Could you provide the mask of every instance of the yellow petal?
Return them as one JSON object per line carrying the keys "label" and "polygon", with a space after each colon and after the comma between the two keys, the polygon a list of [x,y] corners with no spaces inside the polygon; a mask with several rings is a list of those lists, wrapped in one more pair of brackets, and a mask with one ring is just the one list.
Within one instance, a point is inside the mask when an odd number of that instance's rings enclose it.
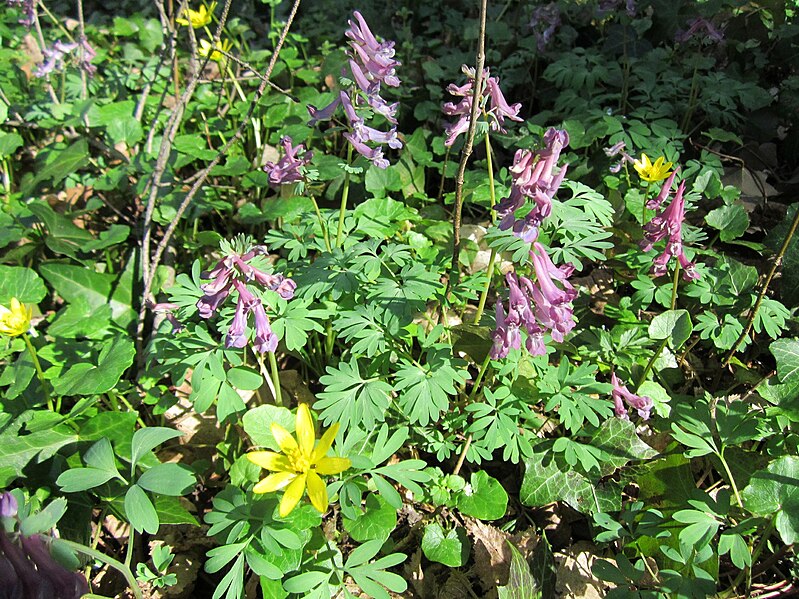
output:
{"label": "yellow petal", "polygon": [[314,449],[311,459],[311,463],[315,464],[325,456],[330,448],[340,427],[339,423],[334,423],[323,435]]}
{"label": "yellow petal", "polygon": [[313,451],[315,440],[315,433],[311,414],[307,404],[303,403],[298,406],[296,417],[296,431],[298,444],[302,455],[310,458]]}
{"label": "yellow petal", "polygon": [[279,509],[279,515],[283,517],[287,516],[294,508],[300,500],[305,491],[306,475],[304,473],[299,475],[286,487]]}
{"label": "yellow petal", "polygon": [[288,472],[281,472],[277,473],[271,474],[260,481],[253,487],[253,492],[258,494],[276,491],[288,485],[293,479],[297,477],[296,473]]}
{"label": "yellow petal", "polygon": [[313,506],[319,511],[323,513],[327,511],[328,505],[328,498],[326,486],[324,482],[315,472],[309,471],[307,478],[308,496]]}
{"label": "yellow petal", "polygon": [[350,468],[352,464],[350,458],[334,457],[324,457],[317,462],[315,470],[320,474],[325,475],[331,475],[338,474]]}
{"label": "yellow petal", "polygon": [[248,460],[262,468],[272,471],[283,471],[294,472],[290,462],[285,455],[269,451],[255,451],[245,454]]}
{"label": "yellow petal", "polygon": [[298,448],[297,442],[291,434],[279,424],[274,422],[271,425],[271,432],[283,453],[288,454],[296,452]]}

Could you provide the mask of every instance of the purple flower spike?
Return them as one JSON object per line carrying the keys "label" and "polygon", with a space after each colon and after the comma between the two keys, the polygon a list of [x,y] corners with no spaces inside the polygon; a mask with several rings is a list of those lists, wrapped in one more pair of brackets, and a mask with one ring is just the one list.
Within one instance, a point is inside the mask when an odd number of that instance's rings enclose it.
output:
{"label": "purple flower spike", "polygon": [[646,202],[646,208],[650,210],[658,210],[670,193],[673,182],[679,167],[674,169],[671,174],[664,183],[658,195]]}
{"label": "purple flower spike", "polygon": [[285,154],[277,163],[272,162],[268,162],[264,165],[263,169],[269,176],[270,185],[274,187],[285,184],[290,184],[304,180],[303,170],[310,162],[314,152],[307,152],[303,144],[292,146],[292,139],[286,136],[281,139],[281,144],[284,148]]}
{"label": "purple flower spike", "polygon": [[651,398],[647,396],[639,396],[629,391],[626,386],[621,384],[615,373],[611,374],[611,382],[613,386],[612,392],[612,396],[614,403],[614,411],[616,416],[629,421],[627,406],[637,410],[640,417],[645,420],[649,419],[653,406],[653,402]]}
{"label": "purple flower spike", "polygon": [[354,11],[353,15],[358,23],[348,20],[350,27],[344,34],[352,40],[350,44],[353,50],[354,54],[364,67],[369,77],[379,83],[382,82],[391,87],[398,87],[400,83],[395,70],[401,64],[394,59],[395,52],[393,41],[378,42],[360,12]]}
{"label": "purple flower spike", "polygon": [[701,17],[697,17],[688,23],[689,27],[686,31],[679,30],[675,36],[675,41],[679,43],[685,43],[693,39],[698,39],[700,42],[719,43],[724,40],[724,33],[711,22],[706,19]]}
{"label": "purple flower spike", "polygon": [[233,283],[239,295],[234,317],[227,334],[225,343],[226,347],[243,348],[247,343],[247,318],[249,313],[257,302],[260,306],[260,300],[258,300],[249,292],[244,284],[237,280]]}
{"label": "purple flower spike", "polygon": [[533,11],[531,20],[527,26],[533,31],[537,41],[537,47],[539,51],[544,51],[552,38],[557,28],[561,25],[560,10],[557,4],[553,2],[544,6],[539,6]]}
{"label": "purple flower spike", "polygon": [[[536,307],[535,311],[536,317],[543,327],[549,330],[554,341],[562,342],[567,334],[575,327],[572,308],[570,304],[577,295],[576,291],[566,279],[568,269],[559,269],[555,267],[541,244],[534,243],[535,250],[530,253],[536,275],[537,285],[528,284],[529,293],[534,300]],[[560,289],[555,284],[552,278],[559,279],[564,288]]]}
{"label": "purple flower spike", "polygon": [[683,278],[687,280],[699,279],[699,275],[693,263],[688,260],[684,253],[681,236],[681,230],[684,217],[684,198],[685,180],[679,186],[672,201],[669,206],[650,220],[644,227],[644,237],[639,244],[643,251],[649,251],[655,243],[666,239],[666,246],[664,252],[655,259],[651,271],[655,276],[665,276],[668,272],[668,264],[672,257],[676,257],[683,270]]}
{"label": "purple flower spike", "polygon": [[35,77],[42,78],[47,76],[53,72],[63,70],[67,56],[78,47],[78,43],[67,43],[59,40],[53,43],[52,47],[44,49],[43,53],[46,61],[39,65],[34,73]]}

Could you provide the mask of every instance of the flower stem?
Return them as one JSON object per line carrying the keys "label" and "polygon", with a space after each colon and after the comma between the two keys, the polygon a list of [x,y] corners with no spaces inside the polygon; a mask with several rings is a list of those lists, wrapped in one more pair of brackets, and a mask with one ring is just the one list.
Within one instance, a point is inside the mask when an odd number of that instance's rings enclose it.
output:
{"label": "flower stem", "polygon": [[48,407],[51,411],[58,412],[60,411],[60,399],[59,397],[58,405],[54,406],[48,388],[48,383],[44,377],[43,371],[35,349],[27,333],[23,333],[22,337],[26,345],[32,360],[36,372],[42,387]]}
{"label": "flower stem", "polygon": [[[474,324],[478,324],[482,316],[485,306],[492,279],[494,266],[497,254],[496,250],[492,248],[486,273],[487,277],[485,285],[480,297],[476,314],[475,313]],[[489,181],[490,195],[490,213],[492,225],[496,217],[494,208],[496,203],[495,192],[495,184],[493,171],[492,152],[490,141],[490,136],[486,132],[485,141],[487,160],[487,169]]]}
{"label": "flower stem", "polygon": [[323,235],[325,245],[328,252],[332,250],[328,233],[327,227],[322,216],[317,202],[315,196],[311,195],[311,199],[314,207],[315,212],[319,222]]}
{"label": "flower stem", "polygon": [[142,593],[129,567],[115,559],[101,552],[78,543],[64,539],[59,539],[58,542],[65,545],[75,552],[82,554],[102,562],[115,569],[123,576],[136,599],[142,599]]}
{"label": "flower stem", "polygon": [[[350,173],[348,169],[345,172],[339,216],[338,226],[335,244],[336,248],[340,247],[347,205],[350,183]],[[347,162],[347,166],[350,166],[352,159],[353,150],[352,145],[348,143]]]}
{"label": "flower stem", "polygon": [[646,224],[646,215],[647,211],[646,206],[648,193],[652,182],[647,182],[645,189],[643,198],[642,213],[642,217],[641,224],[642,226]]}
{"label": "flower stem", "polygon": [[274,385],[275,406],[283,407],[282,393],[279,377],[279,372],[276,357],[274,352],[268,352],[271,374]]}
{"label": "flower stem", "polygon": [[670,310],[674,310],[676,305],[678,284],[681,267],[678,261],[674,273],[672,293],[671,297]]}
{"label": "flower stem", "polygon": [[[476,378],[467,403],[472,403],[476,397],[477,391],[484,376],[490,366],[490,353],[487,353]],[[453,470],[453,475],[457,475],[460,471],[463,465],[465,458],[473,439],[472,434],[469,434],[461,450],[457,463]]]}
{"label": "flower stem", "polygon": [[737,503],[740,508],[744,509],[743,503],[736,483],[731,471],[725,458],[724,457],[724,447],[722,447],[721,451],[717,454],[729,480]]}
{"label": "flower stem", "polygon": [[656,350],[651,357],[637,383],[633,392],[637,392],[640,387],[646,379],[648,374],[652,369],[656,360],[660,355],[668,342],[668,338],[661,341]]}

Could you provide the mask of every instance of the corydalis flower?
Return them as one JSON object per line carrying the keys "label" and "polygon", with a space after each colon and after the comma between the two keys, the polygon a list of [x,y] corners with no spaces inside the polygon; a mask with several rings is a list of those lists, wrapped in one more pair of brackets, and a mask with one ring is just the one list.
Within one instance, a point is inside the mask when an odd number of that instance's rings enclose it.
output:
{"label": "corydalis flower", "polygon": [[[513,165],[510,169],[513,179],[509,196],[501,201],[495,208],[500,219],[499,229],[504,230],[513,228],[514,233],[529,243],[537,239],[539,228],[544,218],[548,217],[551,212],[552,200],[565,176],[568,165],[562,166],[556,174],[554,170],[562,150],[570,143],[566,131],[549,128],[544,137],[545,147],[540,150],[517,150]],[[516,219],[515,212],[525,204],[528,199],[532,199],[535,203],[529,213],[522,219]]]}
{"label": "corydalis flower", "polygon": [[[401,64],[394,59],[394,41],[378,42],[360,12],[354,11],[355,20],[348,20],[350,28],[344,33],[351,41],[348,65],[353,86],[347,91],[341,90],[331,103],[321,109],[309,104],[308,109],[311,116],[311,125],[321,121],[331,119],[340,105],[342,105],[351,130],[344,135],[353,149],[373,163],[377,167],[385,169],[390,165],[379,145],[386,145],[397,150],[403,146],[398,137],[395,125],[386,133],[366,125],[363,117],[359,115],[357,108],[366,105],[375,113],[382,115],[392,126],[397,124],[396,114],[399,103],[390,103],[380,95],[382,84],[392,87],[400,86],[400,81],[396,74],[396,68]],[[370,143],[378,144],[378,147],[370,147]]]}
{"label": "corydalis flower", "polygon": [[688,29],[678,31],[675,35],[675,41],[679,43],[685,43],[692,39],[697,39],[701,42],[716,43],[721,43],[724,39],[723,31],[716,27],[713,23],[702,17],[698,17],[688,22]]}
{"label": "corydalis flower", "polygon": [[610,172],[615,174],[619,172],[625,163],[633,163],[636,161],[626,152],[626,144],[624,141],[620,141],[608,148],[604,148],[604,153],[609,157],[620,156],[620,160],[609,167]]}
{"label": "corydalis flower", "polygon": [[85,36],[78,39],[78,42],[80,50],[79,55],[79,66],[88,76],[92,77],[96,72],[96,66],[92,65],[91,62],[96,56],[96,52],[92,46],[89,43]]}
{"label": "corydalis flower", "polygon": [[43,52],[46,61],[39,65],[33,74],[40,79],[54,72],[63,70],[67,58],[71,52],[78,48],[78,43],[74,42],[63,42],[58,40],[49,48],[45,48]]}
{"label": "corydalis flower", "polygon": [[246,453],[247,457],[252,463],[272,472],[254,486],[253,493],[266,493],[286,488],[278,509],[280,516],[285,517],[292,511],[305,493],[307,487],[308,496],[313,506],[321,513],[327,511],[329,501],[325,483],[319,475],[336,475],[351,467],[351,460],[347,458],[326,456],[339,429],[339,423],[335,423],[328,429],[317,443],[311,413],[306,403],[298,406],[295,424],[296,438],[277,423],[271,423],[271,431],[282,453],[267,451],[257,451]]}
{"label": "corydalis flower", "polygon": [[688,260],[684,253],[681,236],[681,230],[684,217],[684,196],[685,180],[679,185],[674,198],[667,208],[650,220],[644,227],[644,237],[640,243],[640,247],[645,251],[650,250],[654,244],[662,240],[666,239],[666,247],[663,253],[655,259],[651,271],[656,276],[666,275],[668,271],[668,263],[672,257],[676,257],[683,270],[683,277],[687,280],[698,279],[699,275],[693,263]]}
{"label": "corydalis flower", "polygon": [[12,7],[20,7],[23,12],[23,18],[18,22],[29,28],[34,25],[36,18],[36,14],[35,9],[37,0],[7,0],[7,6]]}
{"label": "corydalis flower", "polygon": [[528,26],[533,32],[537,41],[537,47],[539,51],[543,51],[549,43],[555,32],[561,23],[560,10],[557,4],[554,2],[544,6],[539,6],[534,9],[531,20]]}
{"label": "corydalis flower", "polygon": [[264,246],[257,246],[242,254],[231,252],[210,271],[200,276],[211,281],[200,286],[204,294],[196,304],[201,318],[209,318],[218,310],[222,303],[234,290],[237,294],[237,303],[233,319],[227,333],[225,343],[226,347],[240,348],[245,346],[248,340],[247,323],[249,314],[254,313],[255,333],[253,348],[260,353],[273,352],[277,349],[278,340],[272,329],[260,298],[256,297],[247,287],[247,283],[256,283],[262,287],[276,292],[284,299],[292,299],[296,286],[294,281],[279,275],[268,274],[248,263],[256,257],[267,253]]}
{"label": "corydalis flower", "polygon": [[543,341],[543,334],[548,331],[556,342],[562,342],[565,335],[575,327],[571,303],[578,293],[567,280],[574,268],[570,265],[555,267],[542,244],[534,243],[534,250],[530,252],[536,277],[534,282],[524,276],[513,273],[506,274],[506,281],[509,291],[508,310],[507,315],[501,302],[497,302],[496,309],[497,326],[492,335],[494,343],[490,353],[493,359],[505,358],[511,349],[519,349],[521,345],[520,329],[524,329],[527,334],[525,346],[531,355],[544,355],[546,351]]}
{"label": "corydalis flower", "polygon": [[293,146],[291,137],[285,136],[280,142],[284,149],[285,153],[277,163],[271,162],[267,162],[262,169],[269,175],[269,184],[275,187],[284,184],[289,184],[298,182],[304,180],[303,169],[310,163],[313,153],[306,151],[304,145],[300,144]]}
{"label": "corydalis flower", "polygon": [[[497,77],[491,77],[488,69],[484,69],[483,88],[480,98],[480,107],[478,114],[484,116],[488,119],[492,130],[505,133],[504,123],[506,118],[516,121],[523,121],[518,115],[521,108],[520,102],[509,106],[499,86],[499,81]],[[442,110],[447,116],[459,116],[458,120],[445,126],[447,137],[444,144],[448,146],[453,145],[457,137],[468,130],[472,106],[474,82],[476,78],[474,69],[463,64],[462,69],[469,79],[466,84],[459,86],[453,83],[448,86],[447,91],[452,95],[462,97],[458,103],[448,102],[443,105]]]}
{"label": "corydalis flower", "polygon": [[[621,2],[621,0],[601,0],[597,10],[599,18],[603,17],[610,12],[618,9]],[[633,17],[636,13],[636,9],[635,0],[625,0],[625,9],[628,16]]]}
{"label": "corydalis flower", "polygon": [[651,411],[653,407],[653,402],[650,397],[637,395],[628,390],[626,386],[621,384],[615,373],[611,374],[611,382],[613,386],[612,393],[612,398],[614,402],[614,411],[616,416],[629,421],[628,407],[636,409],[640,417],[645,420],[649,419]]}

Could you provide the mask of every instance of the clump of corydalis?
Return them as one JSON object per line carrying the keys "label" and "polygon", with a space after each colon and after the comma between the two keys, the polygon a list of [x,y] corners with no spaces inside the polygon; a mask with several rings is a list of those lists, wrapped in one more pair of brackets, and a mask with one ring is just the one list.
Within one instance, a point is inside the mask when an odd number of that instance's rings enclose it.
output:
{"label": "clump of corydalis", "polygon": [[19,23],[30,29],[34,25],[36,18],[36,13],[35,9],[37,0],[6,0],[7,7],[17,7],[22,8],[23,16],[19,21]]}
{"label": "clump of corydalis", "polygon": [[225,344],[227,348],[241,348],[247,345],[249,338],[247,323],[249,314],[253,312],[255,334],[252,348],[259,353],[275,352],[279,340],[272,330],[261,299],[248,288],[248,284],[267,290],[276,291],[280,297],[287,300],[293,297],[296,285],[292,279],[267,273],[250,263],[258,261],[259,257],[267,255],[267,249],[261,245],[252,246],[246,238],[239,237],[222,249],[227,254],[211,271],[203,272],[200,277],[211,281],[200,286],[204,294],[196,304],[202,318],[208,319],[217,311],[228,296],[235,291],[238,297],[234,317],[226,335]]}
{"label": "clump of corydalis", "polygon": [[[598,17],[602,18],[611,13],[618,10],[623,0],[600,0],[597,10]],[[633,18],[636,13],[636,7],[635,0],[624,0],[626,15]]]}
{"label": "clump of corydalis", "polygon": [[[672,257],[676,257],[683,270],[683,277],[687,280],[698,279],[699,275],[693,263],[688,260],[684,253],[681,235],[682,226],[684,218],[684,196],[685,180],[679,186],[671,203],[648,222],[644,227],[644,236],[639,245],[644,251],[648,251],[659,241],[666,240],[666,247],[662,254],[655,259],[651,271],[655,276],[662,276],[668,274],[668,264]],[[669,194],[671,184],[674,178],[673,172],[655,200],[663,201]]]}
{"label": "clump of corydalis", "polygon": [[628,390],[626,386],[621,384],[615,373],[611,374],[611,382],[613,386],[611,394],[614,402],[614,412],[616,416],[622,419],[629,420],[628,407],[635,409],[643,420],[648,420],[653,406],[653,401],[650,397],[637,395]]}
{"label": "clump of corydalis", "polygon": [[[308,109],[311,116],[310,125],[332,118],[339,105],[343,105],[350,131],[343,134],[353,149],[380,168],[387,168],[389,164],[380,146],[387,144],[390,148],[399,149],[403,146],[396,131],[398,103],[390,103],[380,95],[382,83],[390,87],[397,87],[401,84],[395,70],[400,64],[395,58],[394,41],[378,42],[360,12],[354,11],[355,21],[349,20],[349,29],[344,33],[350,40],[349,64],[351,85],[347,90],[341,90],[338,95],[328,106],[321,108],[309,105]],[[382,131],[367,125],[361,109],[365,107],[382,116],[393,125],[389,131]],[[375,148],[368,144],[379,144]]]}
{"label": "clump of corydalis", "polygon": [[688,22],[688,30],[679,30],[675,35],[675,41],[679,43],[687,43],[693,39],[698,41],[700,44],[705,43],[711,44],[716,43],[720,43],[724,41],[724,34],[722,30],[718,28],[710,21],[702,17],[698,17]]}
{"label": "clump of corydalis", "polygon": [[546,5],[536,7],[533,11],[531,20],[527,26],[532,30],[537,42],[537,47],[539,51],[544,51],[551,40],[556,30],[561,24],[561,13],[557,3],[552,2]]}
{"label": "clump of corydalis", "polygon": [[262,169],[269,175],[269,182],[274,188],[284,184],[293,184],[304,180],[304,169],[310,162],[314,152],[307,151],[302,143],[294,147],[291,137],[285,136],[280,142],[284,149],[284,155],[276,162],[267,162]]}
{"label": "clump of corydalis", "polygon": [[[516,121],[523,121],[518,115],[521,108],[520,102],[509,106],[499,86],[499,78],[490,76],[489,68],[483,71],[483,89],[480,95],[480,103],[478,114],[488,120],[491,130],[505,133],[504,123],[506,118]],[[446,138],[445,145],[452,146],[459,135],[468,131],[472,107],[474,83],[476,78],[475,69],[463,64],[462,70],[468,77],[467,83],[461,86],[452,83],[446,88],[450,94],[461,98],[458,103],[448,102],[443,105],[442,110],[446,115],[459,117],[457,121],[445,126]]]}
{"label": "clump of corydalis", "polygon": [[577,292],[567,279],[574,270],[571,264],[556,267],[541,244],[535,243],[530,254],[535,274],[534,283],[530,278],[512,272],[505,275],[509,291],[508,309],[507,314],[500,300],[496,305],[496,318],[497,326],[492,335],[494,343],[490,353],[493,359],[505,358],[511,349],[519,349],[521,345],[520,329],[524,329],[527,334],[526,349],[533,355],[544,355],[546,351],[542,336],[548,331],[555,342],[562,342],[575,325],[571,303],[575,299]]}
{"label": "clump of corydalis", "polygon": [[[504,230],[512,228],[515,234],[528,243],[536,241],[541,222],[551,214],[552,200],[565,176],[568,165],[564,165],[555,173],[555,167],[562,151],[570,142],[566,131],[549,128],[544,137],[545,147],[539,150],[517,150],[513,165],[510,170],[513,180],[509,196],[501,201],[496,208],[497,214],[500,219],[499,229]],[[514,213],[525,204],[528,199],[533,200],[533,206],[526,216],[517,220]]]}

